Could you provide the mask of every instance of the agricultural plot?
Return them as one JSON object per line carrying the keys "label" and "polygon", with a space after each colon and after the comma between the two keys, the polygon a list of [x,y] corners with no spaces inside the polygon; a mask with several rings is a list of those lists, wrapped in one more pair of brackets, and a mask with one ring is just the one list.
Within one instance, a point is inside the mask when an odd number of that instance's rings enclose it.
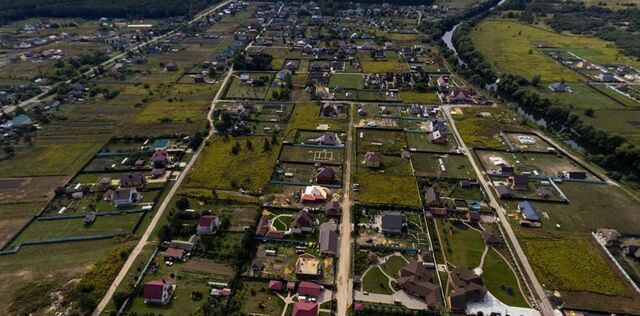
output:
{"label": "agricultural plot", "polygon": [[416,172],[416,176],[431,177],[436,177],[460,179],[475,179],[476,175],[471,166],[467,156],[462,155],[444,154],[418,153],[414,152],[411,155],[412,164]]}
{"label": "agricultural plot", "polygon": [[387,73],[385,72],[402,73],[409,72],[410,70],[408,64],[405,62],[399,61],[362,61],[362,68],[364,73]]}
{"label": "agricultural plot", "polygon": [[424,194],[429,187],[435,187],[442,197],[446,197],[456,199],[482,201],[486,199],[479,185],[470,187],[462,187],[460,180],[448,178],[441,178],[437,179],[431,178],[419,178],[418,180],[421,191]]}
{"label": "agricultural plot", "polygon": [[71,237],[92,236],[107,234],[130,234],[142,215],[144,217],[144,212],[138,213],[134,213],[118,215],[102,216],[98,216],[94,224],[86,227],[83,223],[83,217],[77,218],[51,220],[37,219],[24,230],[17,237],[9,247],[13,247],[23,242],[30,241],[41,241]]}
{"label": "agricultural plot", "polygon": [[542,97],[546,97],[554,104],[575,112],[582,112],[587,109],[599,110],[606,109],[620,110],[625,108],[625,105],[593,88],[591,85],[583,83],[574,83],[569,84],[572,92],[562,93],[555,93],[545,86],[534,90],[540,92]]}
{"label": "agricultural plot", "polygon": [[422,204],[415,178],[412,176],[390,176],[382,173],[368,172],[358,172],[354,178],[354,183],[360,184],[360,192],[355,193],[355,200],[360,203],[381,204],[395,204],[403,206],[419,206]]}
{"label": "agricultural plot", "polygon": [[401,91],[399,94],[400,100],[401,98],[402,103],[409,104],[440,104],[441,102],[437,95],[433,92],[425,92],[405,91]]}
{"label": "agricultural plot", "polygon": [[344,155],[343,149],[322,148],[312,148],[304,146],[283,145],[279,160],[286,162],[304,162],[315,163],[338,164],[342,164]]}
{"label": "agricultural plot", "polygon": [[155,123],[167,121],[167,119],[174,121],[183,121],[189,123],[204,123],[210,104],[212,98],[215,91],[208,85],[181,85],[170,90],[165,97],[156,99],[145,105],[144,109],[136,118],[136,123]]}
{"label": "agricultural plot", "polygon": [[[225,86],[226,92],[223,98],[228,99],[247,99],[262,100],[266,98],[274,75],[275,74],[266,72],[262,73],[258,72],[252,72],[250,73],[236,73],[226,88]],[[244,81],[240,79],[244,75],[250,76]]]}
{"label": "agricultural plot", "polygon": [[404,131],[397,131],[374,129],[365,129],[359,128],[356,132],[356,151],[359,153],[369,152],[369,151],[385,153],[386,154],[398,154],[408,146]]}
{"label": "agricultural plot", "polygon": [[474,148],[509,149],[499,134],[506,128],[513,132],[530,132],[529,130],[518,126],[521,118],[514,112],[501,108],[465,108],[463,109],[455,109],[455,115],[452,110],[452,115],[458,130],[467,146]]}
{"label": "agricultural plot", "polygon": [[382,155],[379,168],[370,168],[366,166],[365,154],[357,154],[357,162],[356,169],[358,173],[379,174],[389,176],[412,176],[413,172],[410,161],[399,156]]}
{"label": "agricultural plot", "polygon": [[594,180],[598,180],[595,176],[566,156],[561,156],[550,153],[511,153],[495,151],[476,150],[475,152],[483,167],[489,174],[499,175],[500,171],[497,165],[503,163],[514,168],[516,174],[527,174],[538,177],[555,177],[562,176],[562,172],[587,172],[587,179]]}
{"label": "agricultural plot", "polygon": [[300,185],[308,184],[307,185],[316,183],[320,180],[322,184],[329,184],[338,185],[341,183],[342,175],[342,168],[338,166],[329,166],[335,173],[334,179],[318,180],[316,176],[320,170],[311,163],[302,163],[282,162],[276,165],[272,180],[275,181]]}
{"label": "agricultural plot", "polygon": [[521,151],[547,152],[549,152],[549,149],[554,147],[543,139],[538,136],[534,134],[513,133],[505,132],[504,135],[514,148]]}

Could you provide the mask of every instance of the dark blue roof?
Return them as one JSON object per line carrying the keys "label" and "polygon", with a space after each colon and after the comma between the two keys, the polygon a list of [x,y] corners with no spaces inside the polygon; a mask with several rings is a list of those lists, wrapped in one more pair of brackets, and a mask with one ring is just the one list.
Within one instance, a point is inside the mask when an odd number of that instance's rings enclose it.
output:
{"label": "dark blue roof", "polygon": [[519,203],[518,208],[524,219],[531,221],[539,221],[540,219],[538,213],[531,203],[528,201],[524,201]]}

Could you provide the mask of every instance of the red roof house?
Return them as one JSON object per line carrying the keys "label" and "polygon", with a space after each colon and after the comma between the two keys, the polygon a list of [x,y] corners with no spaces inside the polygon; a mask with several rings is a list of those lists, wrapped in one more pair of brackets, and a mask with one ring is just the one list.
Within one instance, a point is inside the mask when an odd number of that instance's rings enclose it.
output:
{"label": "red roof house", "polygon": [[220,225],[220,222],[217,216],[211,215],[205,215],[201,216],[198,222],[197,231],[198,234],[215,234]]}
{"label": "red roof house", "polygon": [[296,302],[294,305],[293,309],[292,316],[317,316],[318,314],[318,307],[317,303],[305,302]]}
{"label": "red roof house", "polygon": [[297,292],[298,296],[309,296],[316,297],[320,295],[321,291],[321,289],[319,285],[311,282],[302,281],[298,286],[298,290]]}
{"label": "red roof house", "polygon": [[143,296],[145,303],[150,304],[161,304],[165,305],[169,303],[173,291],[171,284],[163,280],[153,280],[145,283],[143,291]]}
{"label": "red roof house", "polygon": [[268,286],[269,290],[276,291],[281,291],[283,287],[283,282],[278,280],[271,280]]}

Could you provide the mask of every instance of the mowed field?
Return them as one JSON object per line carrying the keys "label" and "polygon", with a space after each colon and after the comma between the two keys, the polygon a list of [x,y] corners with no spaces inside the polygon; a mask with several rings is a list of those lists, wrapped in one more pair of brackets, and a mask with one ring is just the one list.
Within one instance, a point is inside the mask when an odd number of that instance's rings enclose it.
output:
{"label": "mowed field", "polygon": [[620,63],[625,62],[637,67],[640,63],[633,61],[629,58],[625,57],[610,43],[594,37],[564,34],[559,34],[549,29],[527,25],[513,20],[489,19],[480,23],[472,34],[473,43],[477,50],[483,54],[491,66],[501,73],[517,74],[529,79],[539,74],[543,82],[552,82],[564,80],[568,82],[585,82],[585,78],[535,49],[538,44],[550,47],[573,49],[582,48],[589,48],[590,53],[589,57],[592,62],[599,63]]}

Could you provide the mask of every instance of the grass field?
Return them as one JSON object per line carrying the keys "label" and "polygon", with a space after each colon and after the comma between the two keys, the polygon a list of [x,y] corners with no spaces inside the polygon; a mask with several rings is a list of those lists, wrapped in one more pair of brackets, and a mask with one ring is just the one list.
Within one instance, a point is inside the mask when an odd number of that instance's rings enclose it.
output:
{"label": "grass field", "polygon": [[415,178],[411,176],[389,176],[382,174],[377,174],[370,172],[366,173],[358,173],[355,177],[354,183],[359,183],[361,187],[360,192],[356,193],[355,197],[356,201],[363,203],[384,204],[395,204],[407,206],[421,206],[421,201]]}
{"label": "grass field", "polygon": [[358,129],[356,133],[357,152],[362,153],[372,151],[393,154],[398,154],[402,149],[406,148],[407,144],[406,137],[404,131],[394,131],[367,129]]}
{"label": "grass field", "polygon": [[384,294],[392,294],[393,292],[388,284],[388,279],[382,272],[379,267],[372,267],[363,277],[363,290],[371,293]]}
{"label": "grass field", "polygon": [[589,48],[592,53],[587,56],[594,63],[614,63],[628,62],[636,67],[638,63],[622,56],[618,50],[607,42],[591,36],[586,36],[563,34],[559,34],[547,29],[527,25],[511,20],[492,19],[484,21],[478,25],[472,35],[472,39],[477,50],[485,56],[490,65],[500,72],[520,75],[528,79],[539,74],[544,82],[553,82],[563,80],[570,82],[585,82],[584,78],[568,68],[559,64],[552,59],[536,49],[535,45],[541,43],[548,46],[563,48]]}
{"label": "grass field", "polygon": [[[226,140],[222,137],[213,137],[209,142],[188,176],[185,187],[200,188],[233,189],[241,188],[255,191],[266,188],[273,171],[279,150],[281,139],[278,144],[272,145],[271,151],[263,151],[264,140],[270,141],[270,138],[258,137],[239,137]],[[241,145],[241,149],[237,155],[231,154],[231,148],[235,146],[236,141]],[[249,138],[253,143],[253,150],[246,148],[246,142]]]}
{"label": "grass field", "polygon": [[[241,284],[241,288],[237,295],[243,303],[242,310],[243,314],[256,314],[274,316],[280,316],[285,305],[283,300],[272,294],[268,289],[268,283],[262,282],[243,281]],[[293,303],[288,306],[292,307]],[[260,307],[262,304],[263,308]]]}
{"label": "grass field", "polygon": [[406,135],[408,146],[410,148],[414,148],[419,151],[423,151],[438,152],[446,153],[450,151],[456,144],[455,140],[452,136],[447,138],[447,142],[443,144],[433,143],[429,142],[428,135],[427,133],[423,133],[407,132]]}
{"label": "grass field", "polygon": [[393,277],[397,277],[397,274],[399,270],[403,267],[409,263],[403,258],[405,257],[395,255],[388,258],[387,260],[381,267],[387,274]]}
{"label": "grass field", "polygon": [[331,74],[329,82],[329,87],[332,88],[340,87],[344,89],[363,89],[363,75],[359,74],[343,74],[337,73],[339,74]]}
{"label": "grass field", "polygon": [[583,83],[574,83],[570,85],[572,92],[570,93],[554,93],[546,86],[538,88],[537,91],[542,92],[542,96],[549,98],[552,103],[574,111],[583,111],[588,108],[596,110],[603,109],[623,109],[626,107],[619,102],[607,96],[588,85]]}
{"label": "grass field", "polygon": [[357,158],[358,159],[357,172],[360,174],[371,174],[375,175],[396,176],[413,176],[413,171],[411,167],[410,161],[403,158],[399,156],[392,156],[382,155],[380,167],[376,169],[372,169],[365,166],[364,161],[364,154],[359,154]]}
{"label": "grass field", "polygon": [[413,103],[422,104],[440,104],[440,101],[436,94],[432,92],[426,92],[404,91],[400,91],[400,98],[402,103],[409,104],[415,104]]}
{"label": "grass field", "polygon": [[244,83],[240,81],[240,75],[243,73],[236,73],[230,83],[225,94],[224,98],[229,99],[265,99],[270,86],[273,79],[273,73],[264,72],[266,73],[248,73],[253,81],[254,80],[265,77],[269,79],[265,81],[263,86],[252,86]]}
{"label": "grass field", "polygon": [[[447,155],[427,153],[412,153],[411,159],[417,175],[434,177],[439,176],[445,178],[468,179],[475,179],[476,175],[472,168],[467,156],[461,155]],[[444,173],[440,168],[440,161],[441,159],[445,167]]]}
{"label": "grass field", "polygon": [[521,236],[519,240],[539,280],[549,289],[565,291],[582,291],[617,296],[625,294],[625,289],[614,273],[613,268],[606,263],[604,255],[599,253],[599,249],[582,238],[576,237],[566,237],[561,239],[526,237]]}
{"label": "grass field", "polygon": [[410,70],[408,65],[406,62],[396,61],[362,61],[362,68],[364,73],[384,73],[389,72],[400,73],[409,72]]}
{"label": "grass field", "polygon": [[346,130],[346,120],[327,119],[319,118],[320,109],[320,105],[315,102],[297,102],[295,106],[287,126],[285,134],[285,140],[294,141],[296,133],[298,129],[305,129],[316,130],[320,124],[327,124],[330,130],[338,131],[342,131]]}
{"label": "grass field", "polygon": [[113,233],[122,233],[126,234],[131,233],[135,225],[144,213],[129,214],[110,216],[98,216],[94,224],[85,228],[83,222],[83,218],[79,218],[55,220],[36,220],[25,229],[14,241],[11,245],[16,245],[22,242],[29,241],[38,241],[70,237],[89,236]]}
{"label": "grass field", "polygon": [[[483,266],[483,272],[482,277],[484,284],[492,294],[502,302],[511,306],[528,307],[519,289],[516,277],[511,270],[508,265],[498,254],[495,250],[490,249],[487,254]],[[509,296],[508,290],[510,288],[513,292]]]}

